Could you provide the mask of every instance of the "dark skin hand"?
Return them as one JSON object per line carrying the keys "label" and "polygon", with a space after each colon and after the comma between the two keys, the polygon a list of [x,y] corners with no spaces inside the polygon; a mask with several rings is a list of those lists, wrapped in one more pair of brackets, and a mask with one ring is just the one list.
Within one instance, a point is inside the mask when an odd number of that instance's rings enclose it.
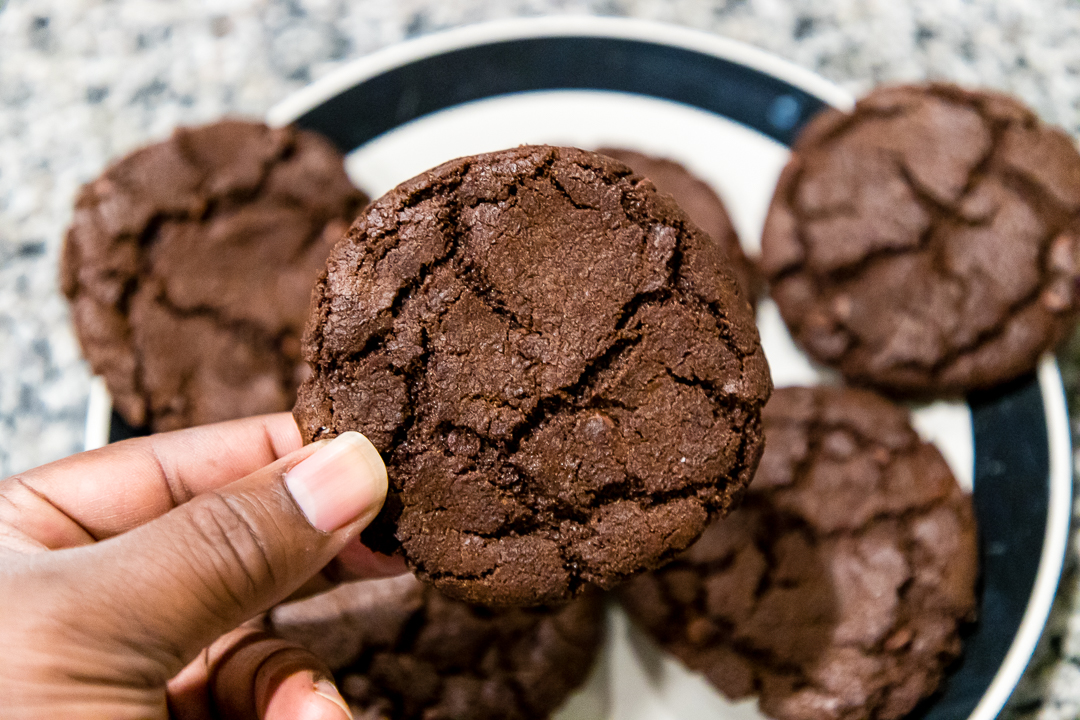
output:
{"label": "dark skin hand", "polygon": [[5,718],[230,718],[260,720],[340,720],[351,717],[326,668],[313,654],[264,632],[260,615],[282,600],[324,590],[343,580],[392,575],[404,571],[401,561],[372,553],[359,543],[359,533],[380,510],[386,493],[386,472],[376,450],[358,433],[347,433],[334,440],[304,446],[292,416],[282,413],[141,438],[83,453],[0,481],[0,658],[0,690]]}

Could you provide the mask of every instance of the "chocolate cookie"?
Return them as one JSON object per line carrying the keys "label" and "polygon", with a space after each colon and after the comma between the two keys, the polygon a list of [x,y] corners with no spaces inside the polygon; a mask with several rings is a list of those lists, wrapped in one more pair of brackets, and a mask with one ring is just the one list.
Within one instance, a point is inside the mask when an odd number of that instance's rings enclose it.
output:
{"label": "chocolate cookie", "polygon": [[1054,346],[1070,330],[1077,311],[1076,284],[1080,275],[1080,156],[1068,134],[1040,123],[1034,114],[1009,97],[943,85],[881,88],[860,101],[851,114],[829,109],[813,120],[796,142],[791,160],[781,175],[764,230],[762,265],[782,314],[796,341],[818,361],[838,368],[849,381],[901,394],[957,393],[995,385],[1033,369],[1040,354]]}
{"label": "chocolate cookie", "polygon": [[708,185],[680,164],[669,159],[651,156],[631,150],[612,148],[600,148],[597,152],[616,159],[628,166],[636,173],[650,179],[661,192],[670,194],[693,222],[721,246],[729,261],[741,289],[746,297],[752,302],[761,293],[762,281],[754,264],[746,257],[723,202]]}
{"label": "chocolate cookie", "polygon": [[228,120],[201,127],[177,130],[169,140],[133,152],[81,189],[61,260],[61,285],[70,302],[76,332],[94,373],[104,376],[115,407],[128,423],[161,431],[291,408],[301,376],[300,339],[313,285],[330,250],[367,199],[347,180],[341,156],[329,142],[314,134],[290,128],[273,129],[257,123]]}
{"label": "chocolate cookie", "polygon": [[603,629],[603,603],[598,593],[590,593],[562,607],[488,610],[448,599],[408,575],[396,578],[344,585],[324,595],[276,608],[269,617],[274,632],[309,648],[333,669],[340,690],[359,720],[537,720],[545,719],[587,678],[598,651]]}
{"label": "chocolate cookie", "polygon": [[977,557],[974,518],[970,497],[960,490],[940,453],[930,444],[921,442],[908,423],[906,411],[862,390],[789,388],[776,391],[765,410],[766,452],[741,508],[713,526],[680,558],[657,572],[634,579],[620,593],[626,608],[661,644],[733,699],[759,693],[762,712],[780,720],[890,720],[902,717],[938,686],[945,668],[959,654],[958,624],[973,615]]}
{"label": "chocolate cookie", "polygon": [[538,146],[457,159],[408,181],[372,204],[333,252],[315,294],[303,351],[314,372],[302,385],[294,412],[306,442],[358,429],[385,455],[391,487],[385,509],[363,536],[370,548],[389,553],[400,548],[416,573],[452,597],[480,604],[537,604],[571,597],[588,582],[605,588],[666,560],[696,539],[709,520],[725,513],[751,478],[761,451],[760,410],[772,387],[749,305],[739,292],[718,247],[686,219],[672,200],[616,160],[574,149]]}

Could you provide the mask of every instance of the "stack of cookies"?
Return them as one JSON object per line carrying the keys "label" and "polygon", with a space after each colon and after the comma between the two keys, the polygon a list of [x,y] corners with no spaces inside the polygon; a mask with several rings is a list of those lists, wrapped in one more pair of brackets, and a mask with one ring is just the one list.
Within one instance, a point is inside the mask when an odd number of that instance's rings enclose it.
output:
{"label": "stack of cookies", "polygon": [[[959,650],[959,628],[975,615],[976,534],[971,504],[935,447],[918,439],[899,400],[941,397],[998,385],[1026,372],[1073,327],[1080,263],[1080,158],[1068,138],[1007,97],[933,85],[875,91],[849,113],[823,112],[803,132],[776,189],[757,266],[744,256],[722,202],[706,185],[670,161],[626,151],[527,146],[454,160],[407,181],[370,204],[347,180],[338,151],[312,133],[232,121],[186,131],[120,161],[82,191],[64,254],[62,276],[84,350],[128,423],[164,430],[291,407],[308,443],[355,429],[370,438],[386,460],[390,489],[384,510],[362,536],[373,550],[402,554],[415,577],[360,583],[273,613],[268,622],[322,654],[357,714],[372,718],[546,718],[587,675],[600,641],[602,590],[613,590],[632,616],[666,648],[732,699],[757,695],[763,712],[781,720],[900,718],[935,690]],[[856,388],[773,388],[751,308],[766,283],[798,345]]]}

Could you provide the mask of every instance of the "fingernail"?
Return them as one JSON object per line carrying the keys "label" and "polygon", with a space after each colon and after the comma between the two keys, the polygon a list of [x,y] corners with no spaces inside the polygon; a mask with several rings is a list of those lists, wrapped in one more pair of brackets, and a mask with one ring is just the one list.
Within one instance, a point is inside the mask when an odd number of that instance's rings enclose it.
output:
{"label": "fingernail", "polygon": [[324,532],[332,532],[357,520],[366,514],[373,517],[381,506],[387,490],[387,478],[385,466],[378,452],[368,439],[359,433],[350,431],[338,436],[291,469],[285,476],[285,484],[292,497],[312,526]]}
{"label": "fingernail", "polygon": [[348,719],[353,720],[353,716],[346,702],[340,694],[337,688],[332,682],[325,680],[318,680],[314,686],[314,693],[332,702],[342,709]]}

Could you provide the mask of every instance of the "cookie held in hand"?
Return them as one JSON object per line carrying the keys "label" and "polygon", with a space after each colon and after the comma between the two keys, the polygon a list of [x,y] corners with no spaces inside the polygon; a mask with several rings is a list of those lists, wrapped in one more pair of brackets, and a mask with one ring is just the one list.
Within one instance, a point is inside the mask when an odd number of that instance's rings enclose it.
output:
{"label": "cookie held in hand", "polygon": [[778,389],[765,409],[766,452],[740,509],[708,529],[699,541],[678,559],[658,571],[636,578],[619,590],[625,607],[663,646],[733,699],[757,694],[763,713],[779,720],[898,720],[938,687],[945,669],[960,652],[959,624],[974,615],[977,550],[972,499],[960,489],[940,453],[910,428],[906,410],[865,391],[822,387]]}
{"label": "cookie held in hand", "polygon": [[763,234],[762,266],[771,283],[771,292],[796,342],[817,360],[840,370],[848,381],[898,395],[927,396],[958,393],[998,385],[1033,369],[1042,353],[1054,347],[1072,327],[1077,315],[1080,272],[1080,157],[1070,136],[1041,122],[1017,101],[995,93],[969,91],[946,85],[883,87],[860,100],[851,114],[830,109],[812,120],[799,138],[776,189]]}
{"label": "cookie held in hand", "polygon": [[115,407],[128,423],[161,431],[290,409],[304,369],[300,359],[300,338],[314,283],[331,249],[367,200],[346,177],[341,154],[326,140],[310,132],[226,119],[203,127],[178,129],[168,140],[131,153],[81,190],[61,260],[61,287],[70,301],[75,330],[93,371],[104,377]]}
{"label": "cookie held in hand", "polygon": [[370,548],[389,553],[400,549],[417,575],[451,597],[488,605],[535,605],[573,597],[589,583],[605,588],[665,561],[690,544],[711,520],[725,513],[753,475],[761,450],[760,412],[772,386],[749,305],[739,293],[720,249],[648,182],[610,158],[574,149],[533,146],[454,160],[408,181],[372,204],[335,249],[316,291],[303,351],[314,372],[302,385],[294,412],[306,442],[357,429],[371,439],[387,461],[390,491],[384,511],[362,536]]}

